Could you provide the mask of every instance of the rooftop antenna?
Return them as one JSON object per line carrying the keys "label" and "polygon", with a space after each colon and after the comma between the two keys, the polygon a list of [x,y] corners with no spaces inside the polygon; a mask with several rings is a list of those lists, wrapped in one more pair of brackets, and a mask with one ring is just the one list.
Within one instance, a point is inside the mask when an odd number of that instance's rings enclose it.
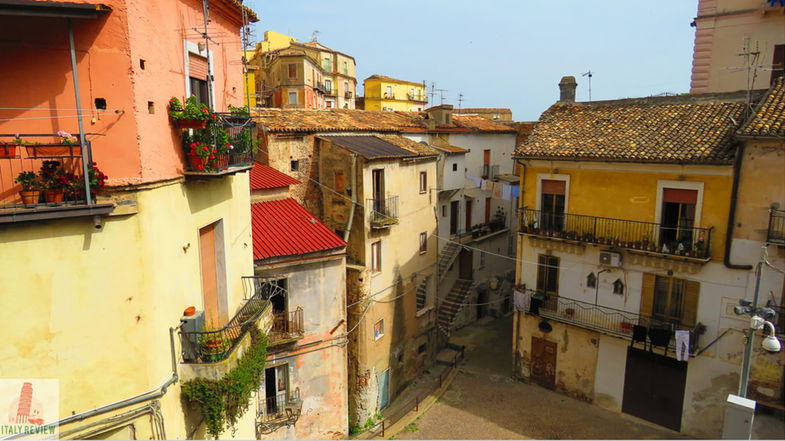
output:
{"label": "rooftop antenna", "polygon": [[313,42],[317,42],[317,39],[320,32],[319,30],[314,30],[311,35],[311,41]]}
{"label": "rooftop antenna", "polygon": [[246,104],[249,110],[253,107],[250,98],[249,72],[247,54],[250,44],[251,31],[247,11],[247,10],[242,4],[243,0],[241,0],[242,18],[243,25],[242,30],[242,42],[243,52],[242,56],[243,70],[245,86]]}
{"label": "rooftop antenna", "polygon": [[759,71],[769,71],[773,70],[774,66],[764,65],[757,64],[761,54],[759,48],[759,44],[756,40],[755,51],[751,47],[750,36],[745,36],[742,52],[736,55],[744,57],[745,61],[744,66],[740,67],[729,67],[728,70],[737,71],[746,70],[747,76],[747,93],[746,102],[748,115],[752,110],[752,91],[755,87],[755,82]]}
{"label": "rooftop antenna", "polygon": [[459,111],[461,109],[461,105],[464,100],[463,97],[464,96],[463,94],[459,92],[458,97],[458,107]]}
{"label": "rooftop antenna", "polygon": [[445,89],[435,89],[436,92],[437,90],[440,94],[440,105],[443,105],[444,103],[444,92],[446,92],[449,90]]}
{"label": "rooftop antenna", "polygon": [[588,71],[582,74],[583,77],[588,77],[588,90],[589,102],[593,101],[592,100],[591,95],[591,81],[593,74],[591,71],[591,70]]}
{"label": "rooftop antenna", "polygon": [[[205,41],[204,44],[206,53],[207,53],[209,59],[209,43],[212,42],[217,45],[219,45],[219,43],[211,39],[208,33],[208,26],[210,22],[209,13],[209,4],[208,0],[202,0],[203,8],[204,30],[200,32],[197,28],[193,28],[196,32],[200,34]],[[210,108],[214,108],[212,100],[213,91],[212,78],[212,73],[210,67],[210,63],[208,63],[207,81],[208,91],[208,103]]]}
{"label": "rooftop antenna", "polygon": [[435,83],[433,80],[431,83],[431,87],[430,98],[431,96],[430,102],[432,106],[434,101],[434,96],[436,92]]}

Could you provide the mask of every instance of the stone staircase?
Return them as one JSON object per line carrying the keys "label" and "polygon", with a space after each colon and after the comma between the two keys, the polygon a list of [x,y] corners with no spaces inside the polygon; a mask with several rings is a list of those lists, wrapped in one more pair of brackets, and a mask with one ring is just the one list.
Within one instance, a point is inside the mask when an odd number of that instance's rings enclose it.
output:
{"label": "stone staircase", "polygon": [[419,283],[416,288],[416,304],[417,312],[425,308],[427,299],[427,286],[429,279],[430,281],[430,276],[428,276]]}
{"label": "stone staircase", "polygon": [[447,296],[442,302],[439,308],[437,318],[437,325],[442,332],[448,337],[453,329],[455,319],[462,308],[462,306],[466,301],[472,284],[471,280],[458,279]]}
{"label": "stone staircase", "polygon": [[444,278],[449,267],[455,260],[459,253],[461,247],[459,243],[453,242],[449,242],[445,244],[439,257],[438,265],[439,275],[439,279],[440,283]]}

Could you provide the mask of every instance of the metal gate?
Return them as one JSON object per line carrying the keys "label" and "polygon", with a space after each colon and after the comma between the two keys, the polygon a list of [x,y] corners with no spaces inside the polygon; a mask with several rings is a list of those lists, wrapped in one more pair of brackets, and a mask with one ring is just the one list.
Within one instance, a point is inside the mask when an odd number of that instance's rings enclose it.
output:
{"label": "metal gate", "polygon": [[680,432],[688,363],[633,347],[628,346],[622,407],[623,412]]}
{"label": "metal gate", "polygon": [[532,356],[531,379],[536,383],[541,386],[552,390],[555,389],[556,354],[557,343],[536,337],[532,337]]}

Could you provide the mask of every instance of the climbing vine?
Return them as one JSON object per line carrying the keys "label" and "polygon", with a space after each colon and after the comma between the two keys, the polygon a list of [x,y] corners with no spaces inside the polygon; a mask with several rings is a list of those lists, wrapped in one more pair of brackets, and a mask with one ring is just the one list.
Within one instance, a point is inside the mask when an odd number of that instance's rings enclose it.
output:
{"label": "climbing vine", "polygon": [[245,412],[249,406],[253,391],[259,388],[264,375],[265,365],[267,354],[267,337],[255,326],[250,329],[251,343],[249,348],[238,361],[237,365],[218,380],[198,378],[185,382],[182,387],[183,397],[190,403],[198,408],[201,412],[207,427],[207,432],[216,439],[228,427],[233,429],[238,420]]}

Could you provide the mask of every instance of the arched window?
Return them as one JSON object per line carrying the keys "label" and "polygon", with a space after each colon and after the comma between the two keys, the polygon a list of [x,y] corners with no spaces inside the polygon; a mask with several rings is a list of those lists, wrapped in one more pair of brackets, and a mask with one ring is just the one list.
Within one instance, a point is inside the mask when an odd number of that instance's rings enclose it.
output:
{"label": "arched window", "polygon": [[617,279],[613,284],[613,293],[616,294],[623,295],[624,293],[624,283],[619,279]]}
{"label": "arched window", "polygon": [[596,275],[592,272],[587,277],[586,282],[586,286],[590,288],[595,288],[597,283],[597,279]]}

